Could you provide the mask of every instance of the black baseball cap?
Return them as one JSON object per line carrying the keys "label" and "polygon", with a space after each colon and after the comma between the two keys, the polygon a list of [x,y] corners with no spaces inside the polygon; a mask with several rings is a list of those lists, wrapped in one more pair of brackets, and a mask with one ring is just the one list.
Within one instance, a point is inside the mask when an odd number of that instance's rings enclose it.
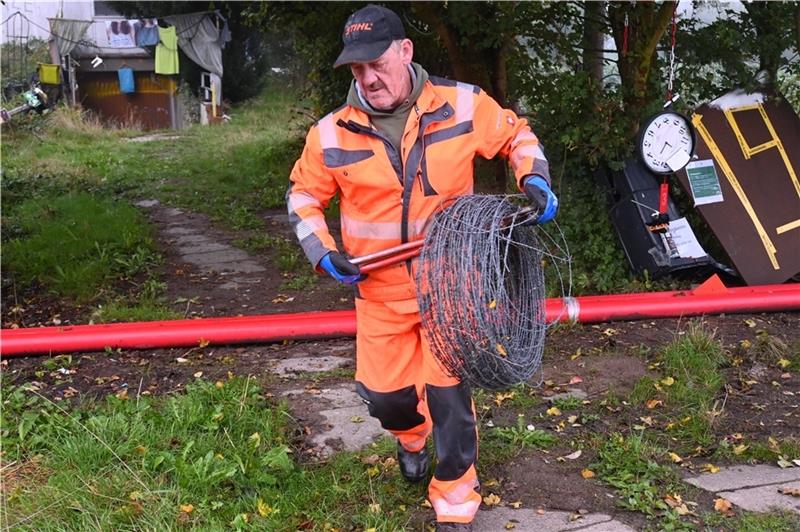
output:
{"label": "black baseball cap", "polygon": [[389,47],[393,41],[406,38],[403,25],[397,14],[384,7],[370,4],[354,12],[348,19],[345,25],[342,36],[344,47],[334,64],[334,68],[354,62],[371,62],[381,56]]}

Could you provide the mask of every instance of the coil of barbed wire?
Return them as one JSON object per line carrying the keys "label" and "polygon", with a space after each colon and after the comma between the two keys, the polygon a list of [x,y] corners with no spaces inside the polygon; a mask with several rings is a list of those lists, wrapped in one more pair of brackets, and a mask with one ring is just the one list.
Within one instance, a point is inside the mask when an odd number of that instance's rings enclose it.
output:
{"label": "coil of barbed wire", "polygon": [[547,324],[545,318],[545,284],[542,262],[542,248],[535,228],[508,196],[484,195],[462,196],[435,216],[428,229],[421,255],[416,279],[423,331],[434,355],[447,373],[471,384],[489,390],[501,390],[529,380],[540,366]]}

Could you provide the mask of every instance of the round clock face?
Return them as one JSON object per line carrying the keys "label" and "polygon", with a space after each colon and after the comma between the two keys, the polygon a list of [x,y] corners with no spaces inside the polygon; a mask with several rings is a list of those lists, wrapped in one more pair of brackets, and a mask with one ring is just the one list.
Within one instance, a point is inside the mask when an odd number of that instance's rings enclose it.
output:
{"label": "round clock face", "polygon": [[660,174],[672,173],[684,167],[689,161],[695,149],[695,136],[693,127],[686,117],[674,112],[668,111],[657,114],[644,124],[639,136],[639,150],[641,159],[652,172]]}

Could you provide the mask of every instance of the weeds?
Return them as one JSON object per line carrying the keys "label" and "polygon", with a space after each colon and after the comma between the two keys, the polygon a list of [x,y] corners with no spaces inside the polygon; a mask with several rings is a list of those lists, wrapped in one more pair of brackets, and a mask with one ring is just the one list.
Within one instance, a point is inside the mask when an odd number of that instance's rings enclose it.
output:
{"label": "weeds", "polygon": [[605,438],[598,451],[597,461],[589,466],[596,472],[601,480],[616,489],[620,497],[619,503],[622,508],[641,512],[650,518],[660,518],[664,524],[670,523],[672,530],[679,526],[679,515],[662,500],[667,493],[676,493],[681,487],[680,479],[670,468],[658,464],[656,457],[662,455],[663,451],[649,443],[639,434],[624,437],[617,433]]}
{"label": "weeds", "polygon": [[250,379],[235,378],[215,383],[199,381],[188,385],[184,394],[160,398],[141,397],[125,399],[110,396],[97,406],[89,403],[70,411],[36,394],[35,389],[4,386],[2,432],[7,459],[35,465],[44,477],[35,482],[18,481],[7,494],[7,524],[28,530],[141,529],[171,530],[180,527],[207,529],[251,528],[266,530],[328,529],[332,528],[402,530],[410,519],[406,505],[421,501],[423,490],[406,488],[393,458],[393,442],[385,442],[362,454],[342,453],[325,464],[304,466],[296,462],[288,437],[292,427],[284,406],[268,404]]}
{"label": "weeds", "polygon": [[55,197],[44,197],[27,201],[15,209],[19,228],[15,237],[5,243],[4,265],[11,273],[16,282],[26,285],[36,282],[42,284],[59,297],[75,298],[79,302],[89,300],[114,281],[128,279],[153,267],[160,260],[155,251],[148,224],[134,208],[121,203],[97,198],[82,192]]}

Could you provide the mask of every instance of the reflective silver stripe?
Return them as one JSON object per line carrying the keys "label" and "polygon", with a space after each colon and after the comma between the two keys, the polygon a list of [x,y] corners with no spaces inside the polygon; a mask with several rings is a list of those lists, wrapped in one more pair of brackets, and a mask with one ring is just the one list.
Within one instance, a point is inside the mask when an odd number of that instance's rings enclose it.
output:
{"label": "reflective silver stripe", "polygon": [[399,222],[368,222],[359,220],[349,217],[341,213],[341,220],[342,232],[350,237],[381,240],[399,240],[401,237],[401,228]]}
{"label": "reflective silver stripe", "polygon": [[564,297],[564,304],[566,308],[568,317],[571,322],[578,322],[580,315],[580,303],[576,298],[572,297]]}
{"label": "reflective silver stripe", "polygon": [[515,156],[518,152],[520,157],[532,157],[539,160],[547,160],[541,148],[538,144],[528,144],[518,147],[515,151]]}
{"label": "reflective silver stripe", "polygon": [[526,145],[513,150],[510,160],[512,166],[515,170],[519,169],[522,163],[525,158],[532,158],[533,162],[532,166],[541,165],[547,165],[547,161],[541,149],[538,145]]}
{"label": "reflective silver stripe", "polygon": [[295,230],[298,240],[302,241],[302,240],[311,235],[316,231],[327,227],[324,216],[313,216],[302,220],[295,226]]}
{"label": "reflective silver stripe", "polygon": [[329,114],[319,121],[318,126],[320,138],[320,144],[323,149],[335,148],[339,147],[332,114]]}
{"label": "reflective silver stripe", "polygon": [[517,134],[512,141],[511,145],[512,149],[516,147],[519,143],[525,140],[531,140],[538,143],[538,139],[529,129],[524,129]]}
{"label": "reflective silver stripe", "polygon": [[287,201],[288,211],[290,214],[304,207],[311,206],[321,207],[321,203],[313,196],[306,192],[290,193]]}
{"label": "reflective silver stripe", "polygon": [[456,122],[459,123],[473,120],[474,114],[474,94],[472,85],[460,82],[457,82],[456,86],[457,90],[456,109]]}

